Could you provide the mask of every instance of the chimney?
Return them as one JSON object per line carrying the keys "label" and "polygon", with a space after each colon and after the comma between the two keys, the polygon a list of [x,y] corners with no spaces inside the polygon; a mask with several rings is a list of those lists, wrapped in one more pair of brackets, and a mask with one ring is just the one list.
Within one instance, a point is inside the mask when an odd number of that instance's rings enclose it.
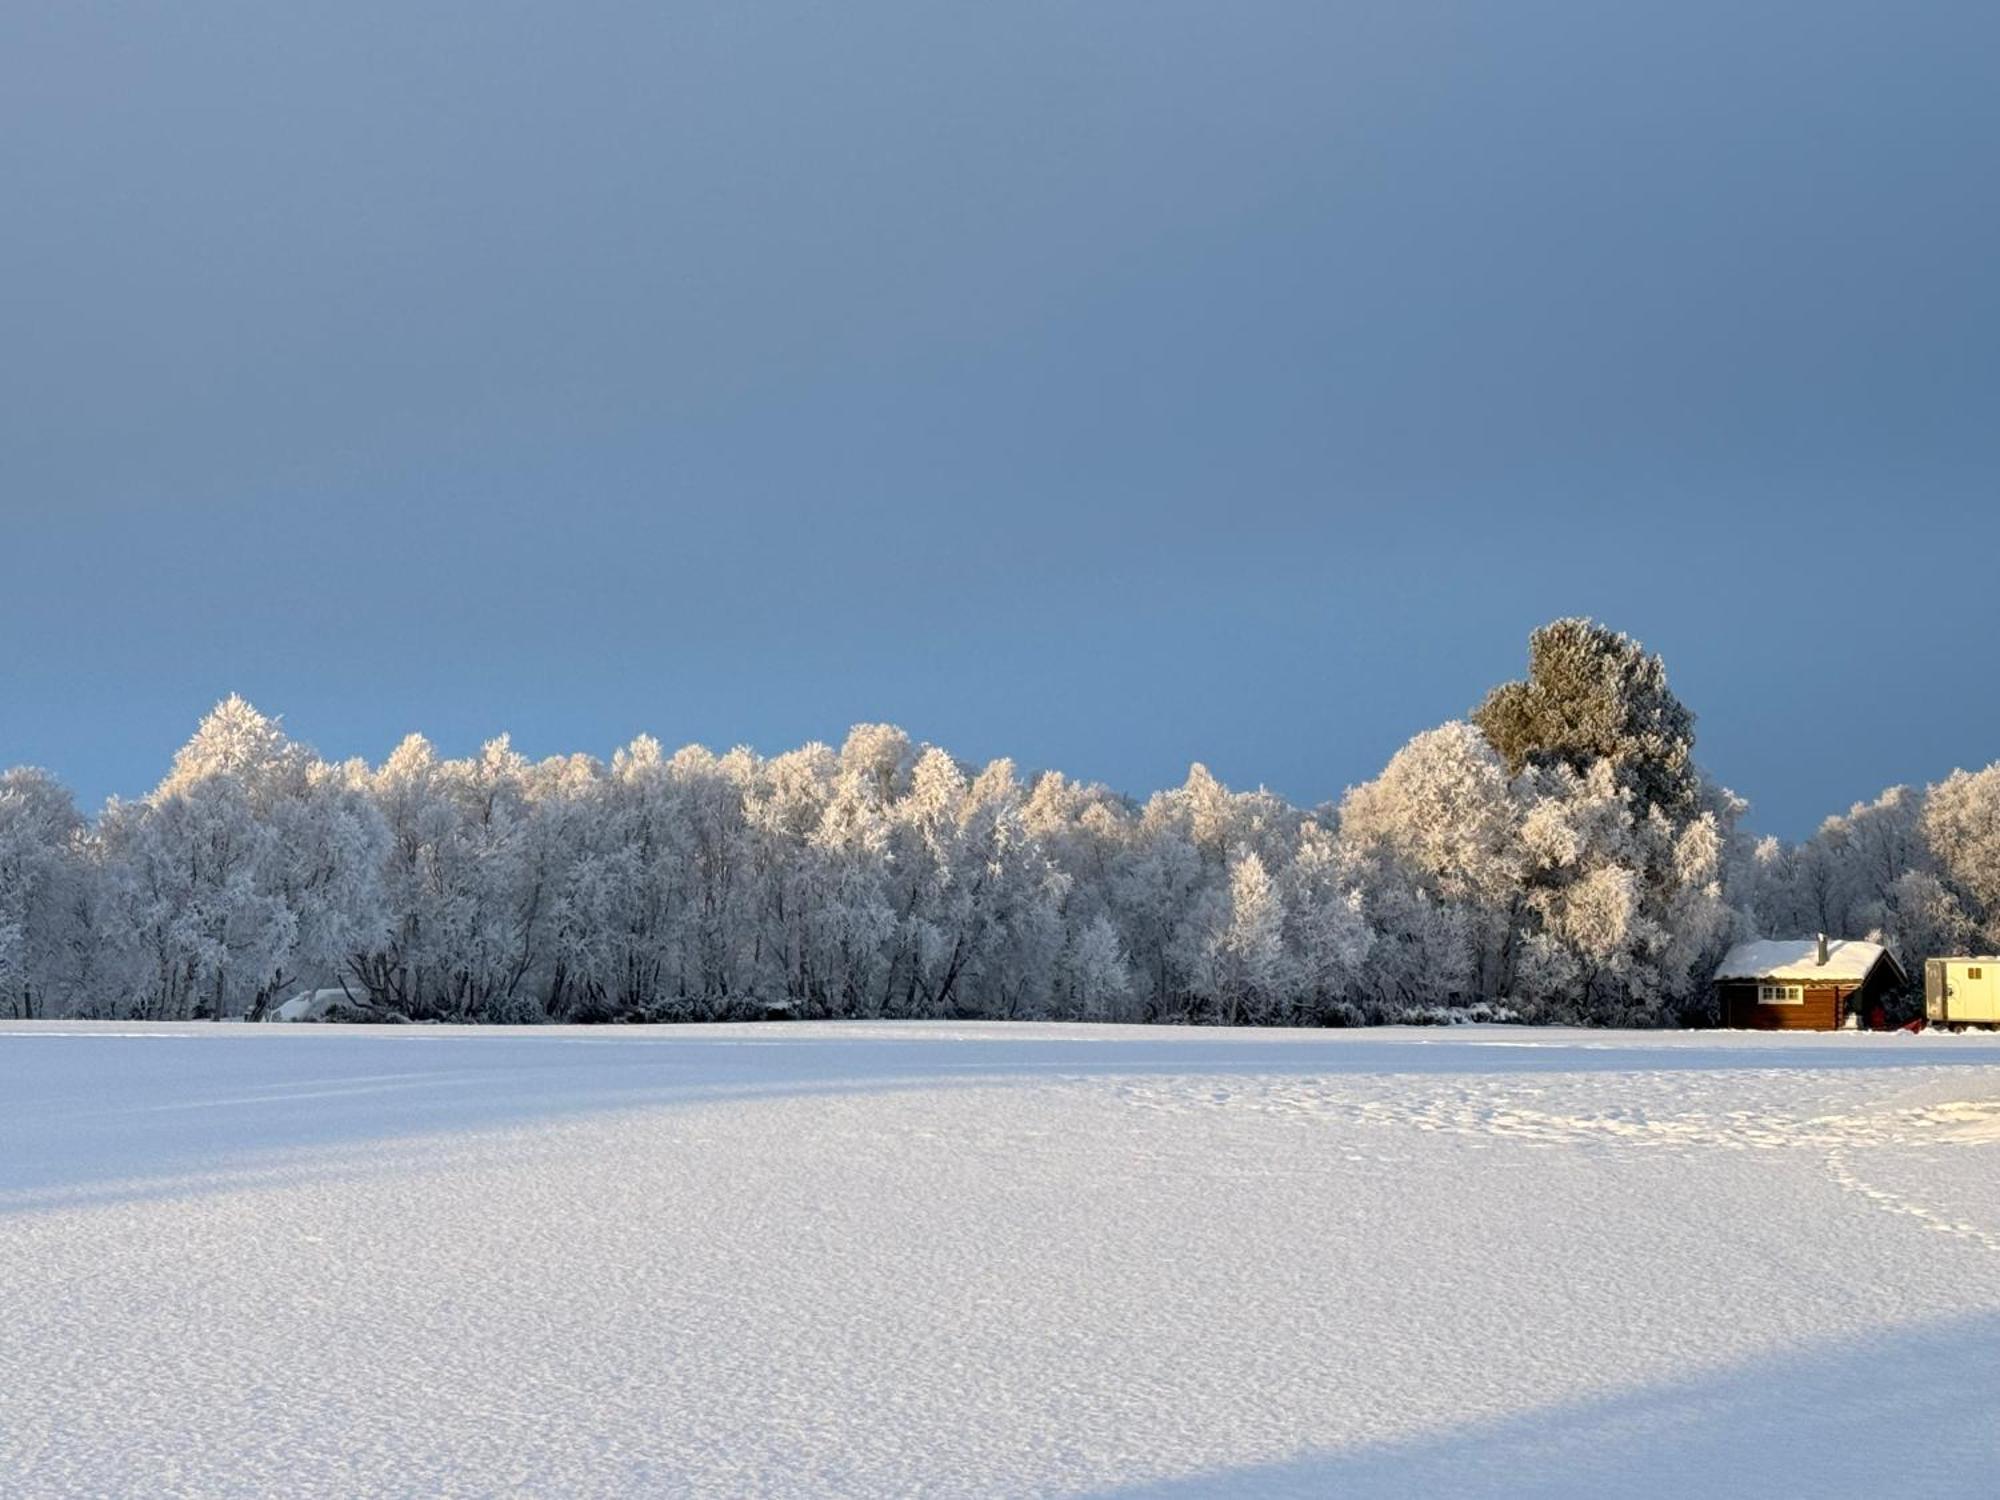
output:
{"label": "chimney", "polygon": [[1826,933],[1822,932],[1817,935],[1817,965],[1823,967],[1829,963],[1829,943]]}

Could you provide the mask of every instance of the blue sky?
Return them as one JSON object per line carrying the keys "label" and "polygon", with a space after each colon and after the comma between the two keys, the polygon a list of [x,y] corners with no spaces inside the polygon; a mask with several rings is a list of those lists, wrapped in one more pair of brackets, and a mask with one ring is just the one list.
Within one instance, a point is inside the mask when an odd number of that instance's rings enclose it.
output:
{"label": "blue sky", "polygon": [[380,756],[412,728],[459,752],[504,729],[529,753],[611,749],[638,733],[775,750],[884,718],[973,759],[1003,754],[1141,791],[1179,781],[1189,760],[1311,804],[1371,775],[1397,746],[1520,671],[1533,624],[1589,612],[1658,648],[1700,721],[1700,759],[1788,835],[1882,787],[2000,758],[2000,697],[1985,690],[1995,641],[2000,369],[1999,13],[1990,6],[1435,4],[388,5],[8,6],[0,22],[0,761],[48,764],[90,801],[147,790],[208,704],[238,689],[328,753]]}

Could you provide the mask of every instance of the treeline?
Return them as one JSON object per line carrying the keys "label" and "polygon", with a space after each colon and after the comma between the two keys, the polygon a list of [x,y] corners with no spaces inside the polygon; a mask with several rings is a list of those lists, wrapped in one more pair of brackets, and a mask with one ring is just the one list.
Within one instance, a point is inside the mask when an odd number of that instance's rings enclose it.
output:
{"label": "treeline", "polygon": [[413,736],[380,765],[325,762],[235,697],[208,715],[153,795],[85,819],[57,781],[31,768],[0,774],[0,1014],[147,1018],[256,1017],[299,988],[344,988],[356,1016],[503,1022],[950,1015],[1317,1025],[1484,1016],[1638,1025],[1703,1019],[1712,967],[1727,943],[1755,933],[1881,933],[1908,955],[1985,942],[2000,904],[2000,769],[1953,778],[1925,796],[1898,789],[1794,849],[1741,833],[1742,804],[1697,770],[1692,716],[1670,693],[1659,658],[1591,621],[1562,620],[1534,634],[1527,679],[1500,687],[1465,721],[1422,734],[1337,805],[1303,811],[1266,792],[1232,792],[1196,765],[1184,785],[1139,802],[1053,772],[1024,777],[1005,759],[976,769],[883,724],[773,757],[635,742],[606,763],[582,754],[530,763],[499,739],[472,758],[447,760]]}
{"label": "treeline", "polygon": [[1757,844],[1736,888],[1756,923],[1767,933],[1831,932],[1871,937],[1888,945],[1903,962],[1915,987],[1921,984],[1920,962],[1928,956],[1992,953],[2000,946],[2000,763],[1978,772],[1957,771],[1930,788],[1892,787],[1875,800],[1828,819],[1811,839],[1793,846],[1768,838]]}

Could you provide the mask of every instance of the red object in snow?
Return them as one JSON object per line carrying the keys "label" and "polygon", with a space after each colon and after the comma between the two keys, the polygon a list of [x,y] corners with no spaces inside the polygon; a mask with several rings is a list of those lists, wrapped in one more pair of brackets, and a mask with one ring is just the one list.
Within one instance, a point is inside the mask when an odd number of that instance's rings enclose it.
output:
{"label": "red object in snow", "polygon": [[1914,1034],[1919,1033],[1925,1029],[1925,1019],[1920,1017],[1899,1028],[1903,1031]]}

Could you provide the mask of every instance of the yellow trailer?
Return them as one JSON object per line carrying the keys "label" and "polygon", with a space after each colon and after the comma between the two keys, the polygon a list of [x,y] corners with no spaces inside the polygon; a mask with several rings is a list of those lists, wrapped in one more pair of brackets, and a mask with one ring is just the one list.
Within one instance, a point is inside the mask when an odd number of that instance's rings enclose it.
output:
{"label": "yellow trailer", "polygon": [[1930,1024],[2000,1026],[2000,957],[1928,958],[1925,969],[1926,1017]]}

